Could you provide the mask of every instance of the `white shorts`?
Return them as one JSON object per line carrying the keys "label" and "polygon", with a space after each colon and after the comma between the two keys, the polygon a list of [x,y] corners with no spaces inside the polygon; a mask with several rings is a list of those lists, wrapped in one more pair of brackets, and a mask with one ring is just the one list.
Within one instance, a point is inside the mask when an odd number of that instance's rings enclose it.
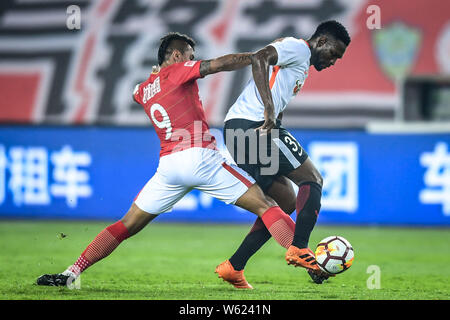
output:
{"label": "white shorts", "polygon": [[164,212],[171,211],[172,207],[185,195],[193,189],[197,189],[206,193],[228,204],[234,204],[256,181],[243,170],[227,160],[219,151],[205,148],[194,147],[167,155],[160,158],[159,165],[155,174],[146,184],[135,199],[135,204],[143,211],[153,214],[159,214]]}

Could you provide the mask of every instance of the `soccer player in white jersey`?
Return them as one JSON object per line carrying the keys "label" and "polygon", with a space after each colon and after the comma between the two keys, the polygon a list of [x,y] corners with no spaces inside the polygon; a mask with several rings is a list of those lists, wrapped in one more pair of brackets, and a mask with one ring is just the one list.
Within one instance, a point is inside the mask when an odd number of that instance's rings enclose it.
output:
{"label": "soccer player in white jersey", "polygon": [[[281,125],[282,114],[289,102],[300,90],[308,75],[308,70],[311,65],[318,71],[328,68],[341,58],[350,42],[350,38],[344,26],[336,21],[326,21],[318,26],[311,38],[306,40],[289,37],[278,39],[256,53],[252,58],[252,69],[253,79],[249,80],[242,93],[228,111],[225,119],[224,134],[226,144],[238,166],[250,174],[267,194],[288,214],[296,210],[297,216],[294,238],[285,256],[288,263],[306,268],[314,282],[321,283],[329,276],[312,271],[318,269],[313,252],[308,247],[309,238],[317,220],[321,205],[322,185],[322,178],[305,151],[295,138]],[[251,288],[242,273],[249,258],[272,236],[259,218],[256,220],[251,230],[235,253],[227,260],[218,266],[216,270],[220,277],[239,288]],[[264,174],[263,169],[268,166],[262,161],[249,161],[254,153],[261,154],[261,148],[269,148],[268,155],[275,149],[278,155],[274,160],[278,161],[278,171],[274,174]],[[260,134],[256,143],[241,139],[243,134],[249,137],[256,128]],[[263,147],[260,141],[264,135],[272,142]],[[290,181],[294,182],[300,188],[296,195]]]}

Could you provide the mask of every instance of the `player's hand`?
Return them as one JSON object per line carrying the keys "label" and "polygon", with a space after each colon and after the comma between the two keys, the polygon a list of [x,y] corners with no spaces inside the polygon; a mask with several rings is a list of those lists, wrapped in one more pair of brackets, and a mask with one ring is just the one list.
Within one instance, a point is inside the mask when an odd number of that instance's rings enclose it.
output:
{"label": "player's hand", "polygon": [[276,125],[276,121],[274,117],[275,116],[266,116],[265,119],[265,121],[262,126],[259,127],[254,130],[256,130],[261,132],[261,134],[265,134],[270,133],[270,132]]}

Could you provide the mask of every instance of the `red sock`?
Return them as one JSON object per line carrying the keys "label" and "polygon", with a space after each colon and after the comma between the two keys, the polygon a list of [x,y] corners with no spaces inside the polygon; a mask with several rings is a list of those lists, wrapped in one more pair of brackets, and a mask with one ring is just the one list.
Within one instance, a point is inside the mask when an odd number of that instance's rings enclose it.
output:
{"label": "red sock", "polygon": [[68,269],[78,275],[86,269],[93,264],[111,254],[122,241],[129,237],[128,231],[123,223],[119,219],[119,221],[109,226],[99,233],[96,237],[87,247],[82,253],[75,263]]}
{"label": "red sock", "polygon": [[268,209],[261,217],[266,227],[274,239],[283,247],[288,248],[292,243],[294,235],[295,229],[295,225],[294,221],[290,217],[290,216],[283,212],[280,207],[276,206]]}

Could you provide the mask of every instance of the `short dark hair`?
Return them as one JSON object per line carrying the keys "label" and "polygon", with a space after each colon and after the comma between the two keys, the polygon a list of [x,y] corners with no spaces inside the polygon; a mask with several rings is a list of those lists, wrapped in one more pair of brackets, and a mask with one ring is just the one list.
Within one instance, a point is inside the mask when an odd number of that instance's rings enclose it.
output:
{"label": "short dark hair", "polygon": [[158,64],[161,65],[166,60],[167,56],[172,53],[174,49],[178,50],[183,54],[186,48],[186,45],[180,46],[180,41],[190,45],[194,49],[196,42],[190,37],[184,34],[176,32],[171,32],[166,35],[160,39],[161,43],[158,52]]}
{"label": "short dark hair", "polygon": [[340,23],[334,20],[330,20],[322,23],[318,26],[315,32],[311,38],[315,38],[320,36],[323,35],[330,35],[336,39],[337,40],[341,40],[347,47],[351,41],[351,39],[345,27]]}

